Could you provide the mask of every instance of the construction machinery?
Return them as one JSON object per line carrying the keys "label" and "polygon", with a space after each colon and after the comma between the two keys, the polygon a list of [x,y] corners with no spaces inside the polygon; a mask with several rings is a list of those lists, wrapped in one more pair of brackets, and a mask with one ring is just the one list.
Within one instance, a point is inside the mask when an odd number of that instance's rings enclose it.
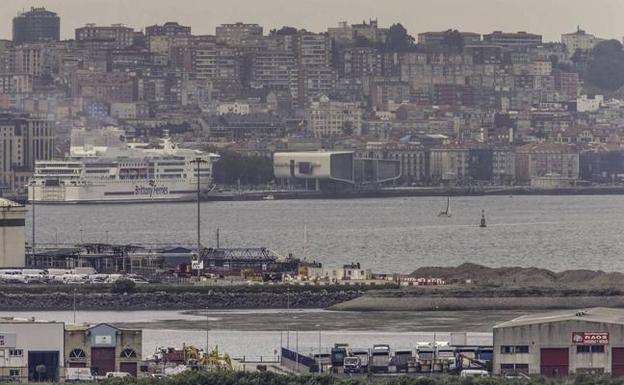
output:
{"label": "construction machinery", "polygon": [[228,354],[220,353],[216,345],[212,351],[207,353],[203,350],[191,345],[184,345],[182,349],[168,348],[158,348],[152,358],[155,363],[184,365],[192,369],[225,370],[229,370],[233,369],[232,361]]}

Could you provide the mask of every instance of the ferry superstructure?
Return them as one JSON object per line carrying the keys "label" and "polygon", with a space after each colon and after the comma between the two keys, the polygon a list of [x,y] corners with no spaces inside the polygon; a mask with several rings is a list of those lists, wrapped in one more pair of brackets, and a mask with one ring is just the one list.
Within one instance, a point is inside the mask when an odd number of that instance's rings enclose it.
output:
{"label": "ferry superstructure", "polygon": [[196,150],[179,148],[168,139],[164,139],[156,146],[128,143],[121,147],[86,148],[72,149],[71,156],[65,160],[43,161],[36,162],[34,175],[28,186],[28,199],[37,203],[85,203],[191,201],[197,198],[197,176],[198,158],[200,164],[200,191],[205,194],[213,185],[212,171],[214,162],[219,159],[219,155]]}

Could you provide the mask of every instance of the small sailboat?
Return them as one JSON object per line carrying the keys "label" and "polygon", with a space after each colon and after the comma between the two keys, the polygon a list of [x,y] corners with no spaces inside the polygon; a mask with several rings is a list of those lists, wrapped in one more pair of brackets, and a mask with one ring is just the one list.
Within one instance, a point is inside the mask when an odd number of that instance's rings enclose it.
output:
{"label": "small sailboat", "polygon": [[479,227],[483,228],[487,227],[484,211],[485,210],[482,210],[480,223]]}
{"label": "small sailboat", "polygon": [[452,216],[451,211],[450,200],[450,196],[448,196],[447,199],[447,205],[445,210],[439,212],[438,217],[450,217]]}

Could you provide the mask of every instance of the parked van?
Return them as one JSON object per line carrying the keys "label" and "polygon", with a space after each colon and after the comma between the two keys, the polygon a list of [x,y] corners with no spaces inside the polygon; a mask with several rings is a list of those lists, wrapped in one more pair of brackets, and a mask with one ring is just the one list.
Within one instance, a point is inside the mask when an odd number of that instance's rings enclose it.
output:
{"label": "parked van", "polygon": [[67,382],[74,381],[78,381],[82,382],[87,381],[93,381],[94,379],[90,368],[67,367],[66,370],[66,378],[65,378]]}
{"label": "parked van", "polygon": [[460,372],[460,376],[463,377],[487,377],[489,376],[489,372],[485,370],[473,369],[465,369]]}
{"label": "parked van", "polygon": [[47,282],[48,278],[48,276],[45,270],[37,269],[22,269],[22,275],[28,278],[29,280],[41,282]]}
{"label": "parked van", "polygon": [[27,277],[23,276],[21,270],[15,269],[2,269],[0,272],[0,280],[7,283],[28,283],[29,281]]}
{"label": "parked van", "polygon": [[129,373],[125,372],[107,372],[105,377],[108,378],[124,378],[131,377],[131,375]]}

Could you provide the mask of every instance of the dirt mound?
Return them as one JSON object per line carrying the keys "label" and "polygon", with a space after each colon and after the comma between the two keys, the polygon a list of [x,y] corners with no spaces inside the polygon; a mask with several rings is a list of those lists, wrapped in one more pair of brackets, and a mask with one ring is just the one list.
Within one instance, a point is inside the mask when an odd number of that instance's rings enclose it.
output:
{"label": "dirt mound", "polygon": [[608,288],[620,288],[624,286],[624,273],[606,273],[602,271],[580,270],[570,270],[557,273],[544,269],[537,268],[509,267],[494,268],[472,263],[465,263],[456,267],[422,267],[413,272],[410,276],[417,277],[431,277],[442,278],[449,283],[465,283],[469,281],[475,284],[493,286],[513,288],[531,287],[576,289],[580,287],[601,289]]}

